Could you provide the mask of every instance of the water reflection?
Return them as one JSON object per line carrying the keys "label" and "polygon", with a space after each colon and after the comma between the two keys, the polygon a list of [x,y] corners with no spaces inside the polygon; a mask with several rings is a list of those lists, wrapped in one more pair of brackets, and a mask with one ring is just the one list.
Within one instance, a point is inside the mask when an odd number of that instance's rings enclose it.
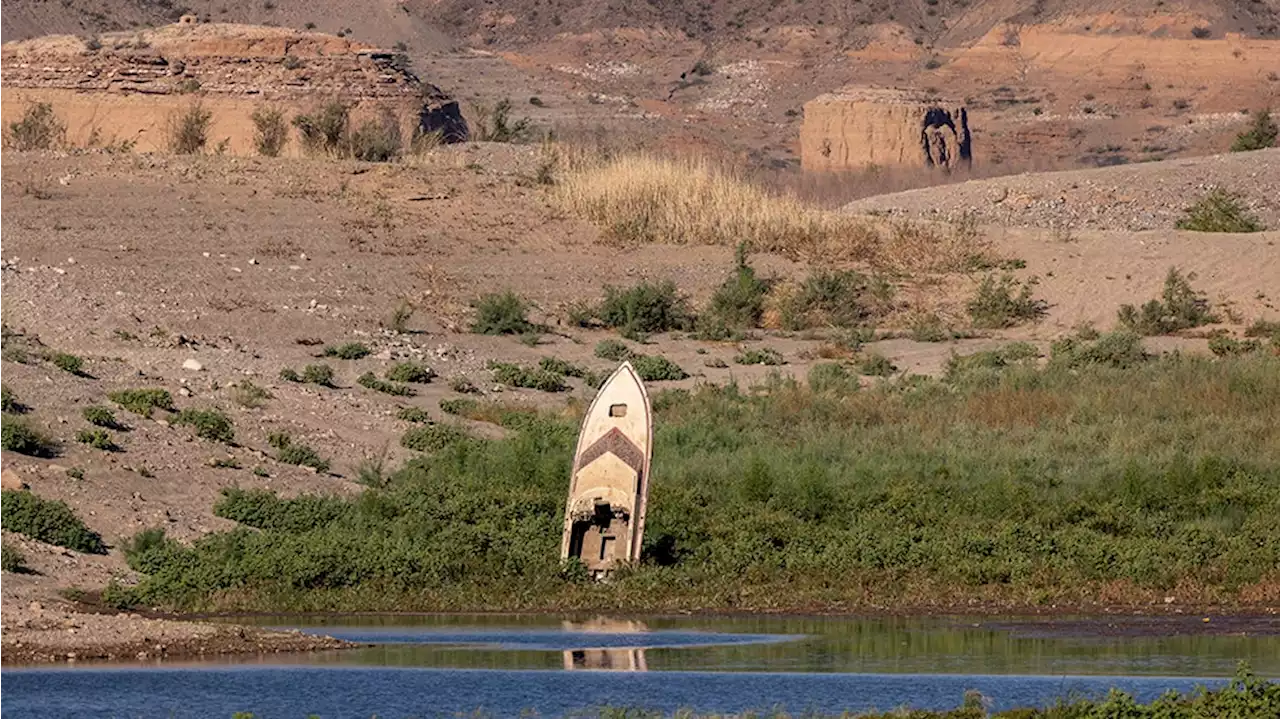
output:
{"label": "water reflection", "polygon": [[[563,651],[564,669],[569,670],[638,671],[647,671],[646,651],[645,647],[616,647],[612,648],[588,648],[567,650]],[[565,632],[582,633],[607,633],[613,635],[635,633],[647,633],[650,629],[642,622],[600,617],[582,622],[562,621],[561,625]]]}

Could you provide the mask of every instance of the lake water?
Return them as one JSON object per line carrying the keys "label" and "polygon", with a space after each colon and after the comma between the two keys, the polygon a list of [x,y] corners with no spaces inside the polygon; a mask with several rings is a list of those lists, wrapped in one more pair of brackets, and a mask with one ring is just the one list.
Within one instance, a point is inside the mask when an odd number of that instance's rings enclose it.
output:
{"label": "lake water", "polygon": [[888,710],[903,706],[943,709],[958,707],[967,689],[980,691],[992,710],[1049,704],[1081,695],[1100,696],[1116,686],[1146,701],[1170,689],[1190,692],[1196,685],[1219,686],[1244,659],[1263,677],[1280,677],[1280,624],[1264,619],[1226,635],[1205,635],[1199,620],[1034,621],[951,618],[647,618],[631,620],[508,616],[356,616],[317,618],[257,618],[258,623],[320,632],[374,646],[348,651],[186,663],[169,662],[3,670],[2,712],[10,718],[119,717],[229,717],[236,712],[254,712],[259,719],[282,717],[420,717],[453,716],[589,715],[606,704],[672,712],[683,707],[710,713],[783,708],[792,713]]}

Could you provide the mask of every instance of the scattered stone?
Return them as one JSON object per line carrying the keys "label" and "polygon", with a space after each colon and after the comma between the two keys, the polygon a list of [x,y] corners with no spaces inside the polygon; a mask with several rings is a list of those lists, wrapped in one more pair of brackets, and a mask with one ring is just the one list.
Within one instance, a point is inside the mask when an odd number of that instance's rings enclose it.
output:
{"label": "scattered stone", "polygon": [[186,370],[199,372],[204,369],[203,365],[195,358],[184,360],[182,367]]}

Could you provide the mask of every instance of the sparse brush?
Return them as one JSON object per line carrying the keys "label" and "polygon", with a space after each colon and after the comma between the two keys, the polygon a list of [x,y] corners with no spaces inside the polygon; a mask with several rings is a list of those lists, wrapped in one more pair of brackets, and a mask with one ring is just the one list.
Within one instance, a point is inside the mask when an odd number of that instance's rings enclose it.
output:
{"label": "sparse brush", "polygon": [[733,359],[736,364],[745,365],[764,365],[775,366],[785,364],[783,357],[778,351],[771,348],[759,348],[755,349],[745,349],[739,352]]}
{"label": "sparse brush", "polygon": [[327,346],[323,348],[322,353],[324,357],[332,357],[345,360],[357,360],[365,357],[371,354],[371,350],[367,345],[357,342],[350,342],[335,346]]}
{"label": "sparse brush", "polygon": [[25,573],[31,571],[25,566],[26,557],[18,546],[7,541],[3,541],[0,545],[0,571],[11,573]]}
{"label": "sparse brush", "polygon": [[1273,321],[1258,319],[1246,328],[1244,333],[1246,337],[1266,337],[1275,338],[1280,337],[1280,321]]}
{"label": "sparse brush", "polygon": [[171,419],[172,424],[180,426],[189,426],[195,429],[197,436],[208,440],[230,444],[234,442],[234,426],[232,420],[222,411],[215,409],[208,409],[204,410],[189,408],[183,410]]}
{"label": "sparse brush", "polygon": [[202,152],[207,144],[213,117],[212,112],[206,109],[199,100],[184,108],[175,110],[167,117],[169,149],[175,154],[194,154]]}
{"label": "sparse brush", "polygon": [[423,452],[437,452],[451,445],[468,439],[469,435],[465,430],[457,426],[449,424],[433,424],[411,429],[401,436],[400,444],[407,449]]}
{"label": "sparse brush", "polygon": [[547,370],[530,368],[511,363],[495,362],[490,362],[488,368],[493,371],[495,381],[513,387],[534,389],[547,392],[559,392],[567,389],[562,375]]}
{"label": "sparse brush", "polygon": [[457,398],[453,399],[445,399],[440,401],[440,407],[443,412],[458,416],[466,416],[476,410],[479,406],[479,402],[473,399],[467,398]]}
{"label": "sparse brush", "polygon": [[1034,345],[1024,342],[1013,342],[993,350],[981,351],[966,355],[959,355],[953,351],[948,360],[945,370],[944,378],[947,382],[954,383],[964,380],[977,373],[987,373],[1018,365],[1034,366],[1035,360],[1040,356],[1040,352]]}
{"label": "sparse brush", "polygon": [[413,388],[406,385],[379,379],[373,372],[366,372],[357,377],[357,383],[372,390],[396,396],[412,396],[416,393]]}
{"label": "sparse brush", "polygon": [[108,399],[125,409],[135,414],[145,417],[150,417],[155,408],[171,411],[175,410],[171,394],[166,390],[155,388],[147,389],[133,389],[114,392],[108,395]]}
{"label": "sparse brush", "polygon": [[887,358],[882,355],[875,353],[865,353],[859,363],[859,372],[863,375],[872,376],[887,377],[897,371],[897,367]]}
{"label": "sparse brush", "polygon": [[680,294],[673,282],[667,280],[657,283],[642,282],[628,289],[605,286],[605,298],[599,309],[599,317],[606,327],[620,329],[624,336],[635,337],[639,335],[676,329],[686,330],[692,328],[694,319],[686,298]]}
{"label": "sparse brush", "polygon": [[436,377],[436,372],[429,367],[420,363],[412,362],[401,362],[393,365],[386,373],[387,379],[397,382],[422,383],[428,383]]}
{"label": "sparse brush", "polygon": [[892,224],[887,239],[877,246],[873,264],[888,271],[903,273],[928,272],[966,272],[993,266],[998,262],[992,255],[992,241],[977,227],[976,218],[971,214],[966,214],[950,224],[945,230],[936,225],[903,220]]}
{"label": "sparse brush", "polygon": [[810,390],[815,393],[828,393],[844,394],[858,389],[860,385],[857,375],[849,370],[845,365],[833,362],[815,364],[809,371],[808,382]]}
{"label": "sparse brush", "polygon": [[1098,336],[1091,340],[1078,337],[1066,337],[1054,342],[1051,348],[1051,364],[1072,369],[1077,369],[1093,365],[1097,365],[1122,369],[1130,368],[1146,362],[1152,357],[1143,349],[1141,337],[1133,331],[1120,330]]}
{"label": "sparse brush", "polygon": [[735,252],[735,264],[733,272],[713,293],[707,310],[698,317],[698,331],[701,338],[709,340],[721,340],[730,338],[739,331],[759,326],[763,313],[765,297],[770,283],[757,277],[755,270],[748,262],[746,243],[740,243]]}
{"label": "sparse brush", "polygon": [[527,141],[532,131],[532,121],[526,117],[513,120],[511,116],[513,105],[510,99],[503,99],[491,107],[483,105],[474,105],[476,120],[473,126],[473,139],[480,142],[517,143]]}
{"label": "sparse brush", "polygon": [[273,105],[257,108],[252,112],[251,119],[255,127],[254,144],[259,154],[265,156],[278,157],[288,141],[289,127],[283,109]]}
{"label": "sparse brush", "polygon": [[452,391],[464,394],[477,394],[481,392],[470,379],[464,376],[457,376],[449,380],[449,387]]}
{"label": "sparse brush", "polygon": [[620,362],[632,359],[637,354],[627,346],[624,342],[614,339],[604,339],[597,343],[594,350],[594,355],[599,358],[616,362]]}
{"label": "sparse brush", "polygon": [[[403,407],[397,413],[397,418],[404,421],[419,423],[429,423],[432,421],[428,412],[418,407]],[[442,400],[441,405],[443,410],[444,403],[451,400]]]}
{"label": "sparse brush", "polygon": [[298,130],[303,147],[310,152],[316,152],[334,155],[341,153],[346,145],[349,121],[349,108],[341,102],[334,100],[326,103],[312,112],[295,116],[292,123]]}
{"label": "sparse brush", "polygon": [[388,114],[376,119],[372,119],[363,123],[352,133],[349,141],[351,154],[355,159],[370,162],[388,162],[395,159],[400,154],[403,142],[399,123],[394,116]]}
{"label": "sparse brush", "polygon": [[109,408],[98,405],[86,406],[82,411],[82,415],[86,421],[96,426],[119,431],[126,429],[116,418],[114,414]]}
{"label": "sparse brush", "polygon": [[1195,279],[1194,273],[1183,277],[1176,267],[1171,267],[1166,276],[1161,300],[1150,300],[1139,308],[1128,304],[1122,305],[1118,313],[1118,320],[1123,327],[1142,336],[1163,335],[1216,322],[1218,318],[1214,316],[1204,295],[1191,287],[1190,280]]}
{"label": "sparse brush", "polygon": [[11,416],[4,416],[0,422],[0,448],[21,454],[38,457],[53,457],[57,452],[57,444],[41,432],[33,427],[24,420]]}
{"label": "sparse brush", "polygon": [[387,470],[387,451],[385,446],[379,453],[366,457],[360,461],[356,468],[356,481],[365,486],[377,489],[385,489],[390,482],[390,475]]}
{"label": "sparse brush", "polygon": [[514,292],[509,290],[501,293],[492,293],[481,296],[474,305],[476,312],[476,318],[471,327],[472,332],[485,335],[522,334],[533,332],[536,328],[527,318],[528,303]]}
{"label": "sparse brush", "polygon": [[302,376],[294,369],[286,367],[281,369],[279,373],[279,378],[285,381],[299,383],[303,382]]}
{"label": "sparse brush", "polygon": [[106,548],[100,535],[90,530],[65,502],[58,500],[46,500],[29,491],[4,490],[1,494],[3,505],[0,509],[6,531],[12,531],[42,542],[89,554],[106,554]]}
{"label": "sparse brush", "polygon": [[62,370],[75,375],[82,375],[84,362],[82,358],[68,353],[58,352],[50,355],[50,361],[57,367]]}
{"label": "sparse brush", "polygon": [[1178,220],[1175,226],[1179,229],[1200,232],[1248,233],[1264,231],[1265,226],[1243,206],[1240,195],[1216,187],[1207,195],[1193,205],[1185,209],[1183,218]]}
{"label": "sparse brush", "polygon": [[[255,409],[264,406],[268,400],[273,398],[272,393],[266,389],[259,386],[245,378],[231,388],[230,395],[233,402],[245,408]],[[302,379],[293,370],[287,370],[295,378],[288,381],[299,381]],[[282,370],[282,379],[284,374]]]}
{"label": "sparse brush", "polygon": [[1280,132],[1280,128],[1272,118],[1269,107],[1256,112],[1250,129],[1238,135],[1230,148],[1232,152],[1241,151],[1251,151],[1274,147],[1278,136]]}
{"label": "sparse brush", "polygon": [[543,357],[539,363],[539,369],[545,371],[570,377],[582,378],[586,377],[589,371],[586,367],[579,365],[554,357]]}
{"label": "sparse brush", "polygon": [[387,328],[399,334],[404,334],[407,330],[407,324],[416,309],[409,302],[401,301],[392,312],[387,322]]}
{"label": "sparse brush", "polygon": [[66,134],[66,126],[57,116],[50,103],[38,102],[27,107],[21,119],[10,123],[5,138],[5,145],[18,151],[47,150],[62,146],[65,142]]}
{"label": "sparse brush", "polygon": [[25,413],[28,409],[7,386],[0,385],[0,410],[6,413],[19,414]]}
{"label": "sparse brush", "polygon": [[983,279],[974,296],[967,304],[966,308],[975,326],[980,328],[995,329],[1011,327],[1026,321],[1039,320],[1047,311],[1046,302],[1034,298],[1033,294],[1037,279],[1033,277],[1021,283],[1011,275],[1003,275],[999,280],[989,274]]}
{"label": "sparse brush", "polygon": [[886,314],[891,307],[892,287],[881,278],[867,276],[855,271],[818,270],[809,275],[799,286],[780,286],[776,303],[781,324],[785,329],[796,330],[825,326],[830,327],[853,328],[867,324]]}
{"label": "sparse brush", "polygon": [[637,355],[630,360],[637,374],[643,381],[672,381],[686,379],[689,375],[681,367],[672,361],[660,355]]}
{"label": "sparse brush", "polygon": [[1262,350],[1262,342],[1256,339],[1248,340],[1238,340],[1222,333],[1209,338],[1208,347],[1215,356],[1222,357],[1239,356]]}
{"label": "sparse brush", "polygon": [[327,473],[330,466],[328,461],[321,458],[315,450],[306,445],[295,443],[293,439],[288,433],[280,432],[273,432],[268,437],[269,444],[277,450],[277,461],[287,464],[310,467],[321,473]]}

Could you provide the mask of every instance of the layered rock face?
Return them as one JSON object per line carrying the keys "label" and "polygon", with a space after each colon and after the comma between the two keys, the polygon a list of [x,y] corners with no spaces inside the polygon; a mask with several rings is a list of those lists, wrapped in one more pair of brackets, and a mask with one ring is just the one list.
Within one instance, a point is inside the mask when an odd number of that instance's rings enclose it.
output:
{"label": "layered rock face", "polygon": [[395,116],[406,138],[420,131],[439,131],[447,142],[463,141],[469,134],[457,103],[440,89],[419,79],[410,71],[403,56],[333,36],[267,27],[186,22],[135,34],[120,33],[91,38],[53,36],[4,45],[0,58],[3,70],[3,118],[6,123],[18,118],[32,102],[48,102],[67,125],[69,143],[86,144],[96,137],[134,143],[136,150],[162,150],[166,116],[198,100],[213,113],[212,139],[234,155],[252,153],[252,111],[268,104],[301,113],[334,99],[352,107],[353,122],[368,117]]}
{"label": "layered rock face", "polygon": [[967,111],[963,106],[934,102],[905,91],[873,89],[849,89],[841,92],[823,95],[805,104],[801,138],[801,160],[803,169],[818,171],[841,171],[866,169],[871,166],[886,167],[937,167],[947,170],[969,167],[972,161],[972,144]]}

